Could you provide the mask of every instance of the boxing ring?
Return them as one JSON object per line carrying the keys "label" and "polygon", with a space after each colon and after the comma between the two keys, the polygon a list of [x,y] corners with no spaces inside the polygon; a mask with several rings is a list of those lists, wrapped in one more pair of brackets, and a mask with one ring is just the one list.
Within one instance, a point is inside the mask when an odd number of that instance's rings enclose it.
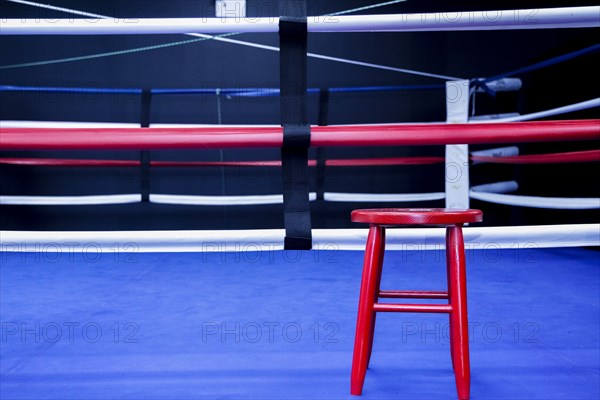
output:
{"label": "boxing ring", "polygon": [[[312,251],[288,247],[285,229],[248,230],[52,231],[0,230],[2,337],[0,398],[348,398],[348,384],[357,292],[367,229],[309,229]],[[599,396],[600,360],[598,299],[600,295],[600,223],[514,226],[471,226],[464,228],[468,262],[474,398],[592,398]],[[600,210],[600,197],[548,197],[520,194],[517,180],[470,185],[468,172],[482,164],[528,165],[569,164],[588,166],[600,162],[600,119],[535,120],[600,107],[600,97],[528,115],[470,116],[474,91],[519,90],[518,72],[486,79],[450,79],[429,88],[446,91],[447,121],[436,123],[413,123],[309,126],[309,148],[356,147],[445,146],[445,156],[305,159],[302,167],[311,173],[325,173],[329,169],[445,165],[445,191],[426,193],[364,193],[303,190],[307,202],[398,204],[425,201],[445,201],[448,207],[467,208],[472,200],[487,204],[555,210]],[[147,113],[140,124],[6,120],[0,122],[0,167],[130,169],[146,174],[156,169],[255,168],[285,169],[287,160],[181,161],[149,160],[148,150],[275,149],[290,147],[287,126],[151,124]],[[412,315],[403,322],[382,317],[364,398],[453,398],[452,364],[447,363],[448,326],[430,317]],[[599,7],[499,11],[491,24],[489,12],[458,13],[442,22],[435,14],[369,15],[307,18],[307,32],[406,32],[600,28]],[[78,35],[183,34],[225,41],[229,32],[271,33],[280,31],[280,18],[138,19],[136,24],[117,23],[102,14],[94,20],[2,20],[2,35]],[[444,282],[444,228],[389,230],[387,249],[392,250],[383,283],[401,281],[416,289]],[[143,202],[187,206],[232,206],[286,204],[289,192],[264,195],[209,196],[156,193],[146,186],[141,193],[56,196],[0,195],[0,208],[19,206],[117,205]],[[137,89],[0,86],[0,93],[65,93],[135,95],[142,98],[181,93],[241,96],[286,96],[283,88]],[[142,151],[141,160],[18,156],[24,151],[122,151]],[[585,150],[520,155],[519,143],[578,142],[590,144]],[[330,93],[397,91],[407,87],[328,88]],[[561,60],[599,51],[598,44]],[[490,145],[487,150],[471,151],[469,145]],[[323,89],[310,87],[305,93],[322,95]]]}

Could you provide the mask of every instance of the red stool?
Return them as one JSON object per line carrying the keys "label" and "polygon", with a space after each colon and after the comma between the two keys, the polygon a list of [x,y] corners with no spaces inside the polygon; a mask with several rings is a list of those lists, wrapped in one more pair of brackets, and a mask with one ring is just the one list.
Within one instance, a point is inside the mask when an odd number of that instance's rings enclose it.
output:
{"label": "red stool", "polygon": [[[450,324],[450,349],[459,400],[468,400],[470,395],[470,373],[467,308],[466,275],[464,245],[462,230],[463,223],[482,222],[482,211],[473,209],[369,209],[352,211],[352,222],[369,223],[370,227],[366,248],[360,293],[351,380],[351,395],[361,395],[367,368],[370,360],[377,312],[411,312],[448,313]],[[402,225],[446,225],[446,252],[448,288],[447,292],[431,291],[414,291],[380,290],[380,284],[385,246],[385,228]],[[396,304],[378,303],[379,298],[405,298],[448,299],[448,304]]]}

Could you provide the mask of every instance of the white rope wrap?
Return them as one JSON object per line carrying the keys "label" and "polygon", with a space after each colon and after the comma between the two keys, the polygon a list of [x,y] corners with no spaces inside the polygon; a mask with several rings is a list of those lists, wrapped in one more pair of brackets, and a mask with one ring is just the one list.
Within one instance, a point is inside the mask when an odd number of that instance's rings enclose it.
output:
{"label": "white rope wrap", "polygon": [[[519,156],[519,148],[516,146],[508,146],[506,147],[496,148],[477,151],[472,151],[470,155],[476,156],[499,157]],[[486,163],[487,162],[478,161],[474,160],[473,165]]]}

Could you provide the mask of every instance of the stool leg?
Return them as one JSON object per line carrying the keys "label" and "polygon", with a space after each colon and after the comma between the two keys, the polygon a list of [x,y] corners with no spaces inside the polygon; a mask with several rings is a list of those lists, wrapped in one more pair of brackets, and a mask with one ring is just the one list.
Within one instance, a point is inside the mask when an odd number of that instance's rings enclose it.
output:
{"label": "stool leg", "polygon": [[[377,273],[375,281],[376,286],[375,288],[373,302],[374,303],[378,302],[379,298],[380,287],[382,271],[385,249],[385,229],[382,229],[379,249],[378,252],[379,256],[377,259],[376,270],[377,268]],[[367,364],[367,369],[369,365],[371,357],[374,338],[374,333],[376,321],[377,313],[372,311],[372,317],[371,330],[370,341],[368,349]]]}
{"label": "stool leg", "polygon": [[469,350],[467,304],[466,275],[466,267],[464,249],[464,244],[462,230],[462,225],[458,224],[447,228],[448,246],[446,253],[449,260],[451,294],[450,303],[452,306],[452,311],[450,315],[451,322],[450,326],[453,351],[455,377],[458,396],[460,400],[468,400],[470,395],[470,369]]}
{"label": "stool leg", "polygon": [[[446,255],[447,271],[447,287],[449,303],[451,304],[452,294],[452,290],[451,279],[452,281],[451,272],[451,258],[448,251]],[[452,325],[452,315],[450,314],[448,315],[449,325],[449,346],[451,355],[451,359],[453,370],[455,369],[454,364],[454,350],[453,345],[454,341],[451,327]],[[445,249],[451,249],[449,229],[446,230],[446,236]]]}
{"label": "stool leg", "polygon": [[368,364],[369,349],[372,343],[372,338],[374,331],[374,314],[373,307],[375,295],[375,290],[378,285],[378,272],[380,261],[383,255],[384,227],[372,225],[370,228],[366,247],[363,270],[360,293],[353,357],[351,379],[351,394],[356,395],[361,395]]}

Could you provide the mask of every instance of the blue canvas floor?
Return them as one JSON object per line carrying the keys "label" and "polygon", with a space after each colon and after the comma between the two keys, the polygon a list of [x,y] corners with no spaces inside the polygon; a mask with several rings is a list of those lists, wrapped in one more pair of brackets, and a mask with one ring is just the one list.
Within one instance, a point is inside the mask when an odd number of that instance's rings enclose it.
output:
{"label": "blue canvas floor", "polygon": [[[141,254],[87,253],[1,253],[0,282],[1,339],[0,397],[4,399],[349,399],[349,377],[363,252],[338,252],[332,250],[305,252],[264,252],[200,254]],[[468,253],[468,281],[473,399],[598,399],[600,395],[600,252],[587,249],[493,250]],[[379,314],[371,365],[365,381],[363,399],[451,399],[456,397],[449,353],[447,315]],[[388,252],[381,288],[443,290],[445,286],[445,262],[440,253]]]}

